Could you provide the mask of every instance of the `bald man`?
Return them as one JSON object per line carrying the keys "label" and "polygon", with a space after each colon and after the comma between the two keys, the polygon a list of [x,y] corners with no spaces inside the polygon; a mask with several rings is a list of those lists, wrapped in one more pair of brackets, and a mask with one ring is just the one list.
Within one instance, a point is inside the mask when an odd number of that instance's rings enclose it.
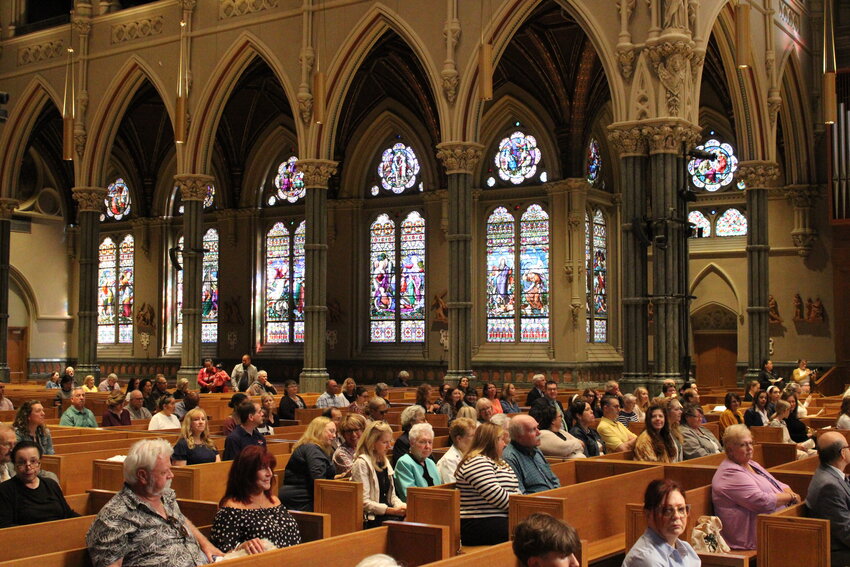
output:
{"label": "bald man", "polygon": [[503,460],[507,462],[514,471],[519,482],[519,489],[524,494],[530,494],[560,487],[560,483],[540,449],[540,433],[537,421],[532,417],[526,414],[518,414],[511,418],[508,429],[511,439],[510,443],[503,452]]}
{"label": "bald man", "polygon": [[830,520],[831,542],[831,566],[836,567],[850,565],[850,487],[844,473],[845,468],[850,462],[850,452],[847,441],[843,435],[835,431],[822,434],[818,440],[817,447],[820,465],[815,472],[807,492],[806,504],[812,517]]}

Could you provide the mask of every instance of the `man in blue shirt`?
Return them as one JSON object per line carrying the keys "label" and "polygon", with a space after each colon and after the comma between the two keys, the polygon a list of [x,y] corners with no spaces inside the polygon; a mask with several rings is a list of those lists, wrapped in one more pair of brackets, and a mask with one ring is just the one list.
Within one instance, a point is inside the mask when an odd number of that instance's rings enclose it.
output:
{"label": "man in blue shirt", "polygon": [[245,399],[237,406],[236,411],[242,425],[235,428],[228,436],[225,442],[223,460],[233,460],[245,447],[253,445],[265,445],[265,441],[263,435],[256,431],[256,427],[263,421],[263,414],[260,405]]}
{"label": "man in blue shirt", "polygon": [[545,457],[538,447],[540,443],[540,433],[537,421],[529,415],[519,414],[510,419],[509,430],[511,440],[510,444],[504,449],[503,458],[513,469],[519,481],[519,489],[524,494],[535,493],[560,487],[560,482],[553,472]]}
{"label": "man in blue shirt", "polygon": [[60,422],[60,426],[81,427],[95,428],[99,426],[92,411],[85,407],[85,392],[80,386],[73,390],[70,398],[71,404],[62,415]]}

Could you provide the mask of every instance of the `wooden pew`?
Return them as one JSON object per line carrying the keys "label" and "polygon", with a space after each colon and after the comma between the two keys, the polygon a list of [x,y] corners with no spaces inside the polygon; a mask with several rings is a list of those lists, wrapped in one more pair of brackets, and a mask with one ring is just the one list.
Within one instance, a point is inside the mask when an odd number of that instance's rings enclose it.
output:
{"label": "wooden pew", "polygon": [[750,428],[750,429],[754,443],[758,443],[769,442],[778,443],[782,442],[782,429],[777,427],[763,426],[755,426]]}
{"label": "wooden pew", "polygon": [[[75,518],[22,526],[18,526],[0,529],[0,546],[3,561],[26,558],[39,555],[86,547],[85,536],[95,518],[94,514]],[[42,566],[41,562],[30,562],[29,565]]]}
{"label": "wooden pew", "polygon": [[[512,542],[507,542],[498,545],[481,548],[471,553],[463,554],[433,563],[427,564],[427,567],[478,567],[484,565],[488,567],[522,567],[522,565],[516,558],[513,552],[512,546]],[[579,551],[574,554],[579,563],[580,567],[587,567],[588,563],[582,556],[582,553]],[[581,540],[582,548],[588,543],[584,540]]]}
{"label": "wooden pew", "polygon": [[362,483],[349,481],[325,480],[314,480],[314,512],[324,514],[328,514],[331,519],[331,535],[337,536],[363,530],[364,519],[363,498],[362,494],[363,488]]}
{"label": "wooden pew", "polygon": [[757,547],[759,551],[759,567],[790,567],[794,566],[819,567],[829,567],[831,559],[829,521],[807,517],[807,510],[804,502],[772,514],[760,514],[757,519]]}

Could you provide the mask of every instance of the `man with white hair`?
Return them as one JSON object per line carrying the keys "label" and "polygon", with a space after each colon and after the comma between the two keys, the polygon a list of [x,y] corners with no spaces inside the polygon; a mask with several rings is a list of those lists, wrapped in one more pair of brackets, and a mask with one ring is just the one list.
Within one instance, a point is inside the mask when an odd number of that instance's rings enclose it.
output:
{"label": "man with white hair", "polygon": [[258,370],[256,381],[252,383],[247,392],[251,396],[260,396],[265,393],[276,395],[277,391],[268,379],[268,375],[266,370]]}
{"label": "man with white hair", "polygon": [[105,392],[120,391],[121,388],[116,374],[111,373],[98,385],[98,391]]}
{"label": "man with white hair", "polygon": [[86,540],[91,562],[96,567],[120,567],[147,566],[192,567],[206,564],[223,555],[180,511],[175,493],[170,487],[173,476],[170,464],[172,449],[169,443],[162,439],[146,439],[136,443],[131,447],[123,464],[125,486],[101,510],[87,533]]}
{"label": "man with white hair", "polygon": [[530,406],[537,400],[544,397],[545,393],[544,388],[546,380],[544,374],[537,374],[533,376],[532,381],[534,387],[529,392],[527,396],[525,405]]}
{"label": "man with white hair", "polygon": [[509,464],[514,471],[519,482],[519,489],[524,494],[535,493],[560,487],[560,483],[540,449],[540,433],[537,421],[532,417],[526,414],[517,414],[510,421],[508,429],[511,439],[510,444],[504,449],[502,458]]}

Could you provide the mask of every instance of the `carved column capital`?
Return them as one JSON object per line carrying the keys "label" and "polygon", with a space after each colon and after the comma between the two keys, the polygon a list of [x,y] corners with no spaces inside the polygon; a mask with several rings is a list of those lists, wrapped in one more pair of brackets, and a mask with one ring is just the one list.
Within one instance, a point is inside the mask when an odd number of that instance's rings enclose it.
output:
{"label": "carved column capital", "polygon": [[785,196],[794,207],[801,208],[811,208],[821,196],[821,190],[819,186],[815,185],[789,185],[784,188]]}
{"label": "carved column capital", "polygon": [[448,175],[459,173],[473,173],[477,165],[483,154],[484,146],[471,142],[444,142],[437,145],[437,151],[436,156],[442,162]]}
{"label": "carved column capital", "polygon": [[779,166],[776,162],[756,160],[739,161],[737,175],[746,185],[747,189],[756,189],[773,187],[778,179],[780,174]]}
{"label": "carved column capital", "polygon": [[328,181],[337,171],[338,162],[329,160],[311,159],[299,159],[296,163],[296,170],[304,173],[304,182],[306,188],[312,188],[327,189],[328,185]]}
{"label": "carved column capital", "polygon": [[85,212],[83,211],[102,213],[105,209],[105,199],[107,192],[105,188],[93,187],[74,187],[72,190],[72,197],[77,202],[79,212]]}
{"label": "carved column capital", "polygon": [[180,174],[174,176],[175,183],[181,193],[181,197],[183,201],[204,201],[207,194],[207,186],[214,184],[214,177],[202,174]]}
{"label": "carved column capital", "polygon": [[696,145],[700,138],[701,130],[698,126],[684,120],[674,119],[660,120],[643,121],[642,128],[646,137],[650,154],[660,154],[664,153],[682,155],[685,150]]}
{"label": "carved column capital", "polygon": [[14,211],[20,203],[20,201],[12,198],[0,198],[0,220],[6,220],[11,219],[12,215]]}
{"label": "carved column capital", "polygon": [[608,126],[608,138],[611,144],[621,157],[634,156],[645,156],[647,152],[646,140],[642,129],[639,122],[627,122],[622,123],[616,123]]}

